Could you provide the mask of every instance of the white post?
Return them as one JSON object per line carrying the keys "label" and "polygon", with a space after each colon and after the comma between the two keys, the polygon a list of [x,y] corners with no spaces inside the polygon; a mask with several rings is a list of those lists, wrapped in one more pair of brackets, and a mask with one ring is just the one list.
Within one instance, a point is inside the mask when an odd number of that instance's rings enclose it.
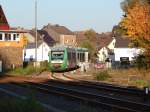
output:
{"label": "white post", "polygon": [[37,64],[36,65],[37,62],[37,0],[35,0],[35,67]]}

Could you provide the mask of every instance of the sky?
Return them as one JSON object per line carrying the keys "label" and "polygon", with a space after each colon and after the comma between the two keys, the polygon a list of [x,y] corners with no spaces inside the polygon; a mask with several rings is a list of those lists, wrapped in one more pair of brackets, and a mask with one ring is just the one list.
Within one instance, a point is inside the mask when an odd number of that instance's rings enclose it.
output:
{"label": "sky", "polygon": [[[113,26],[118,24],[122,17],[123,13],[120,7],[120,2],[121,4],[122,0],[37,0],[38,8],[37,13],[38,11],[38,27],[39,29],[48,24],[48,23],[53,24],[59,24],[68,27],[70,30],[75,31],[79,31],[83,30],[92,29],[91,28],[100,33],[105,32],[111,31],[113,27]],[[9,23],[11,27],[16,27],[18,26],[31,29],[32,28],[34,28],[35,23],[34,25],[35,0],[0,0],[0,4],[1,4],[6,16]]]}

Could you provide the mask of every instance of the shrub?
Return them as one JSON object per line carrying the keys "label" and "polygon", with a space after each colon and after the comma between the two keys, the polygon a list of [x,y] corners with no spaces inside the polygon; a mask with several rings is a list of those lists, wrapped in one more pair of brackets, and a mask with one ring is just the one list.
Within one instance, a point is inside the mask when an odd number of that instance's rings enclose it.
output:
{"label": "shrub", "polygon": [[142,80],[136,80],[135,82],[136,86],[141,87],[147,86],[146,85],[146,81]]}
{"label": "shrub", "polygon": [[139,55],[135,61],[136,65],[139,69],[143,68],[148,69],[150,68],[150,57],[149,56]]}
{"label": "shrub", "polygon": [[99,71],[101,72],[97,72],[95,77],[97,81],[98,80],[99,80],[103,81],[109,79],[107,78],[111,78],[110,77],[108,73],[108,71]]}
{"label": "shrub", "polygon": [[44,112],[44,110],[40,104],[33,99],[22,100],[6,98],[2,98],[0,101],[0,111],[5,112]]}

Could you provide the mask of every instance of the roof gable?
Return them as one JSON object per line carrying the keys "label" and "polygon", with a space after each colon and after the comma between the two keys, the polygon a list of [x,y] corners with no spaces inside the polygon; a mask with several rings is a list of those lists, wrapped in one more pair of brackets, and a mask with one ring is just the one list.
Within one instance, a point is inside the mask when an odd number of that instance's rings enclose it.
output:
{"label": "roof gable", "polygon": [[[42,30],[38,30],[37,33],[37,37],[38,42],[43,41],[48,45],[50,46],[54,46],[52,45],[56,42],[55,41],[46,31]],[[35,33],[36,32],[32,30],[29,32],[35,39],[35,35],[36,35]]]}
{"label": "roof gable", "polygon": [[4,13],[1,5],[0,6],[0,30],[9,30],[9,25],[7,21],[6,17]]}
{"label": "roof gable", "polygon": [[129,43],[130,43],[129,39],[128,39],[124,37],[115,37],[116,41],[115,48],[128,48],[129,47]]}
{"label": "roof gable", "polygon": [[61,35],[63,34],[64,35],[74,35],[74,33],[64,26],[61,26],[57,24],[58,25],[51,25],[49,24],[43,28],[43,29],[47,28],[45,29],[51,29],[57,33]]}
{"label": "roof gable", "polygon": [[97,41],[98,45],[98,49],[100,50],[101,48],[106,47],[112,42],[114,38],[112,37],[108,37],[110,36],[106,37],[99,37],[98,39],[98,43]]}

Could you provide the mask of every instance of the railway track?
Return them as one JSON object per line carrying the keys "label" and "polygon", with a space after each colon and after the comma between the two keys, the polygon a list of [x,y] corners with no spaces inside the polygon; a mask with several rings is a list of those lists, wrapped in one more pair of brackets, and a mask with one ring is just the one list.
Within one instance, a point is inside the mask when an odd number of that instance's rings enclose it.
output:
{"label": "railway track", "polygon": [[51,76],[52,79],[57,80],[62,80],[69,81],[73,81],[75,80],[65,76],[64,73],[52,73]]}
{"label": "railway track", "polygon": [[[138,98],[136,97],[142,98],[140,97],[144,96],[144,91],[142,90],[124,87],[111,85],[111,84],[98,83],[80,80],[76,80],[72,81],[74,79],[70,80],[64,81],[64,79],[54,76],[55,79],[57,78],[57,80],[50,80],[48,82],[40,83],[34,83],[30,81],[24,81],[24,84],[14,83],[13,84],[28,88],[29,87],[33,89],[35,89],[41,92],[43,92],[49,94],[49,93],[56,94],[60,96],[65,96],[63,97],[69,98],[74,100],[78,100],[83,102],[87,102],[91,105],[96,106],[100,106],[106,109],[109,107],[109,109],[115,112],[149,112],[150,108],[150,105],[140,102],[120,98],[115,98],[114,95],[109,95],[108,97],[107,93],[118,93],[116,95],[122,94],[128,96],[126,97]],[[93,91],[93,89],[100,91],[105,91],[106,93],[107,94],[104,94],[98,93]],[[86,88],[92,91],[94,92],[91,92],[90,92],[83,89],[81,88]],[[60,74],[64,77],[67,77],[63,74]],[[68,79],[70,78],[69,76]],[[73,88],[75,87],[76,89]]]}
{"label": "railway track", "polygon": [[68,88],[66,88],[50,84],[36,83],[31,82],[27,81],[26,80],[24,84],[13,83],[13,84],[25,87],[29,87],[48,94],[55,94],[66,97],[66,98],[70,98],[74,100],[77,100],[88,103],[88,104],[93,106],[100,107],[107,109],[109,108],[112,112],[149,112],[150,108],[150,105],[142,103],[133,102],[133,101],[124,100],[112,97],[99,94],[90,93],[85,91],[76,90]]}
{"label": "railway track", "polygon": [[[63,80],[65,79],[57,76],[56,78],[56,75],[52,75],[54,76],[52,77],[60,82],[56,82],[61,84],[63,85],[63,84],[75,86],[82,87],[90,89],[91,88],[97,90],[107,92],[105,93],[116,95],[114,94],[119,95],[120,95],[120,94],[124,96],[130,97],[137,98],[142,101],[145,97],[145,96],[150,98],[150,95],[146,95],[145,92],[145,90],[144,89],[140,89],[128,87],[119,86],[110,84],[107,84],[99,82],[88,81],[76,79],[74,78],[72,78],[64,74],[61,74],[68,80]],[[56,81],[51,80],[50,82],[54,82]]]}

